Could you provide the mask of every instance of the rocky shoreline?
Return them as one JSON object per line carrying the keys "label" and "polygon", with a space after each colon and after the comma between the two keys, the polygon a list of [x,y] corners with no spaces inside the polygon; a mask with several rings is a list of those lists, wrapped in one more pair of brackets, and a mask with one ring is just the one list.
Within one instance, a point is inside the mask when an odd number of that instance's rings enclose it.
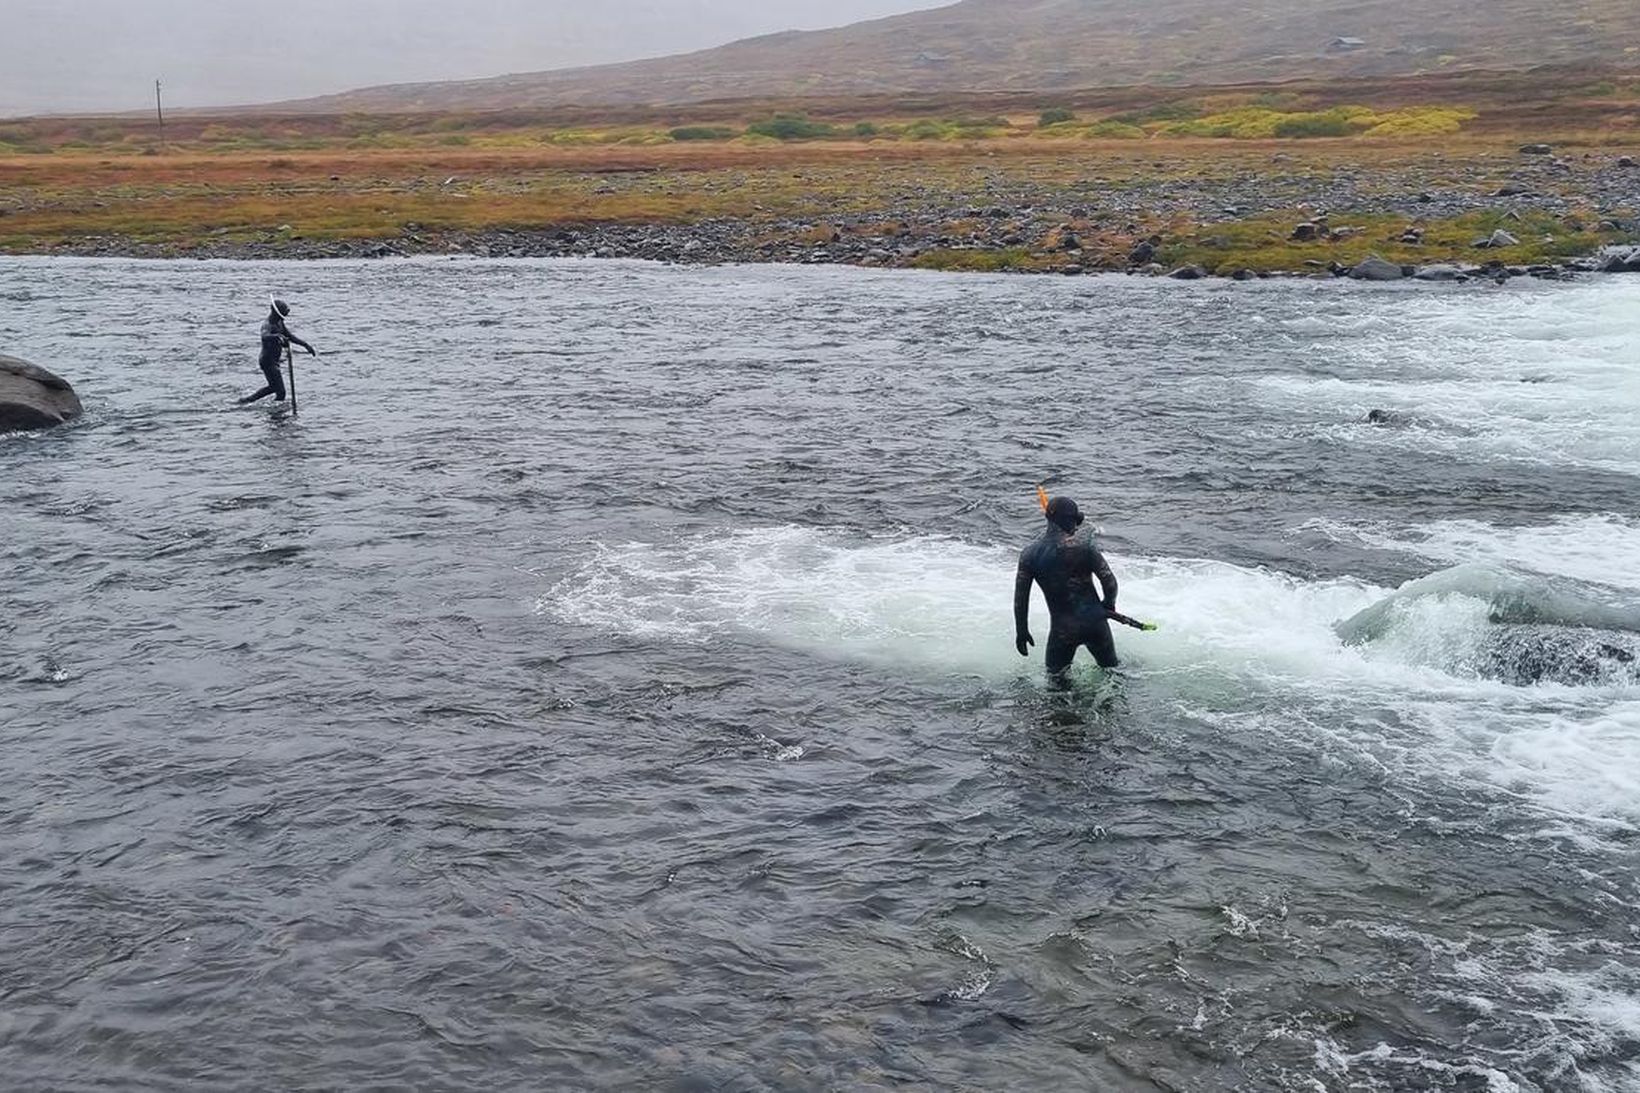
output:
{"label": "rocky shoreline", "polygon": [[[634,259],[686,265],[714,265],[767,263],[848,265],[872,268],[917,268],[922,249],[875,238],[844,239],[808,246],[755,243],[756,227],[742,223],[707,222],[688,226],[618,225],[533,231],[501,230],[476,233],[440,234],[391,240],[212,243],[189,247],[95,239],[49,252],[56,256],[164,259],[290,260],[377,259],[429,256],[496,258]],[[1440,282],[1529,277],[1556,279],[1586,273],[1640,273],[1640,245],[1610,245],[1594,254],[1526,265],[1441,259],[1417,264],[1393,263],[1375,255],[1352,265],[1314,260],[1301,268],[1267,271],[1239,268],[1224,273],[1195,264],[1172,267],[1145,260],[1145,242],[1140,241],[1123,264],[1069,260],[1053,267],[1006,269],[997,272],[1074,275],[1115,272],[1189,280],[1218,277],[1239,280],[1285,277],[1342,277],[1372,281],[1410,280]],[[987,244],[964,241],[959,249],[985,251]]]}
{"label": "rocky shoreline", "polygon": [[[348,240],[305,239],[287,224],[232,239],[226,230],[190,243],[143,243],[121,237],[79,236],[44,251],[56,255],[215,259],[321,259],[453,255],[499,258],[618,258],[700,265],[755,263],[838,264],[885,268],[999,269],[1072,275],[1113,271],[1176,277],[1348,276],[1365,280],[1453,281],[1531,276],[1557,278],[1585,272],[1640,272],[1640,167],[1632,157],[1592,153],[1562,158],[1546,145],[1527,145],[1509,159],[1485,164],[1440,163],[1388,171],[1340,164],[1322,177],[1276,153],[1264,169],[1214,177],[1178,177],[1175,163],[1156,163],[1161,177],[1130,179],[1092,177],[1067,185],[996,172],[960,195],[903,188],[862,209],[821,217],[779,217],[764,212],[679,223],[579,223],[527,229],[440,232],[409,221],[392,237]],[[1306,255],[1287,269],[1252,269],[1230,262],[1166,261],[1170,254],[1213,246],[1215,229],[1278,214],[1292,216],[1272,237]],[[1377,238],[1400,249],[1402,262],[1360,254],[1348,265],[1335,259],[1330,248],[1351,239],[1373,242],[1349,217],[1390,217],[1403,226]],[[1541,242],[1557,231],[1593,241],[1582,255],[1553,255],[1525,264],[1498,258],[1520,245],[1530,219]],[[1464,242],[1424,245],[1425,225],[1450,222],[1474,214],[1491,214],[1500,226]],[[657,186],[655,171],[634,171],[598,179],[595,194],[623,194]],[[458,194],[464,186],[482,190],[485,180],[451,178],[430,184]],[[1190,248],[1176,247],[1179,223],[1189,223]],[[986,256],[1011,255],[1009,263],[987,264]]]}

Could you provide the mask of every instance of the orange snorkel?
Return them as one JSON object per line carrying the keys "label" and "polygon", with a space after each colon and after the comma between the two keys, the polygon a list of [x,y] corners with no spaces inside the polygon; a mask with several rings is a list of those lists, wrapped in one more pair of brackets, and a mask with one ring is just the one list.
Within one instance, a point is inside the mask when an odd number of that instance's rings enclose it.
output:
{"label": "orange snorkel", "polygon": [[[1143,622],[1114,611],[1107,611],[1107,616],[1110,620],[1142,631],[1153,632],[1160,628],[1155,624]],[[1039,484],[1036,488],[1038,500],[1043,513],[1047,514],[1050,502],[1049,496],[1043,487]]]}

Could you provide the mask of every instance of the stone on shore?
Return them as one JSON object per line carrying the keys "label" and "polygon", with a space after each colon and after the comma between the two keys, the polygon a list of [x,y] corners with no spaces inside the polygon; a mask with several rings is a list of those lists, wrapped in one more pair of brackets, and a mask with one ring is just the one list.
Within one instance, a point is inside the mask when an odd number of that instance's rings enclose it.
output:
{"label": "stone on shore", "polygon": [[66,381],[44,369],[15,357],[0,354],[0,434],[48,428],[78,418],[83,411],[79,399]]}
{"label": "stone on shore", "polygon": [[1312,222],[1302,222],[1295,226],[1290,237],[1291,241],[1304,242],[1316,241],[1320,236],[1322,228],[1317,224]]}
{"label": "stone on shore", "polygon": [[1491,236],[1477,240],[1473,243],[1473,247],[1481,249],[1513,247],[1519,245],[1519,240],[1509,232],[1499,229],[1493,232]]}
{"label": "stone on shore", "polygon": [[1526,155],[1552,155],[1553,149],[1551,145],[1543,143],[1533,143],[1524,145],[1519,148],[1520,153]]}
{"label": "stone on shore", "polygon": [[1203,267],[1195,265],[1187,265],[1176,269],[1166,275],[1170,278],[1181,280],[1191,280],[1202,279],[1208,276],[1207,272]]}
{"label": "stone on shore", "polygon": [[1461,267],[1451,264],[1434,264],[1421,267],[1414,272],[1413,276],[1415,280],[1430,282],[1443,282],[1463,280],[1467,275]]}
{"label": "stone on shore", "polygon": [[1596,271],[1606,273],[1640,272],[1640,247],[1614,247],[1604,250],[1597,258]]}
{"label": "stone on shore", "polygon": [[1348,276],[1353,279],[1372,281],[1389,281],[1400,280],[1405,276],[1401,266],[1374,255],[1357,264],[1349,271]]}

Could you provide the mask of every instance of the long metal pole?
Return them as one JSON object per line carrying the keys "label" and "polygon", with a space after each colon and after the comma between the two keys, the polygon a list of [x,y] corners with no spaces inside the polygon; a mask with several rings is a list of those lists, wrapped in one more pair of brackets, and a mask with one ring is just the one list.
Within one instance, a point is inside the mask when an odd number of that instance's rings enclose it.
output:
{"label": "long metal pole", "polygon": [[289,375],[291,410],[292,416],[297,415],[297,396],[293,357],[289,343],[285,347],[286,362]]}
{"label": "long metal pole", "polygon": [[160,142],[163,147],[164,141],[164,125],[163,110],[161,96],[161,84],[160,80],[156,79],[155,84],[156,108],[156,112],[158,120]]}

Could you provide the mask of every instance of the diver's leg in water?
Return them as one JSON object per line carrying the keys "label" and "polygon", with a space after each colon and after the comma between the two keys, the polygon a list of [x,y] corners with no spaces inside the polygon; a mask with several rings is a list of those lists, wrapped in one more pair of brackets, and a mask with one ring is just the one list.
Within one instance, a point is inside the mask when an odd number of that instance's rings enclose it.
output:
{"label": "diver's leg in water", "polygon": [[263,365],[262,369],[268,385],[253,394],[239,400],[241,404],[245,404],[257,401],[270,395],[274,395],[277,401],[285,401],[287,396],[284,380],[278,364],[276,363],[271,366]]}
{"label": "diver's leg in water", "polygon": [[1075,641],[1058,640],[1050,636],[1045,652],[1046,669],[1050,680],[1055,686],[1068,686],[1067,671],[1075,656],[1078,646]]}
{"label": "diver's leg in water", "polygon": [[1121,665],[1117,655],[1109,622],[1105,619],[1101,619],[1090,626],[1086,639],[1086,645],[1101,668],[1113,669]]}

